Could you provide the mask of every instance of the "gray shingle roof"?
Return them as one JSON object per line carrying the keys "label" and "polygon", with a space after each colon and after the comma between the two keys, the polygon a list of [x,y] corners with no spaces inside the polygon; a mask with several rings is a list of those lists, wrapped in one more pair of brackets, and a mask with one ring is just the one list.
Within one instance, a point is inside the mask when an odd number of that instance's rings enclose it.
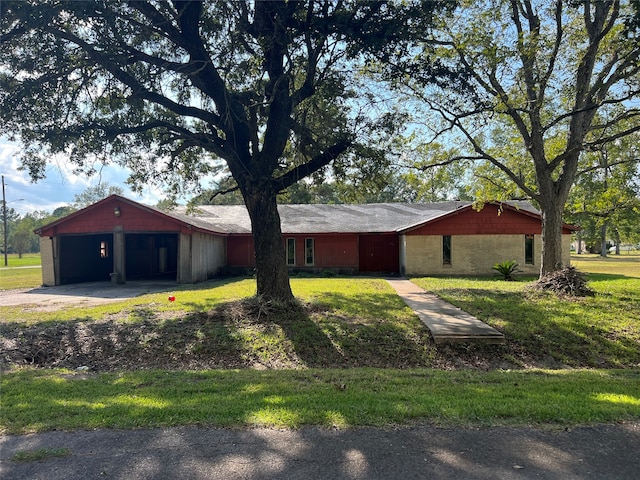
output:
{"label": "gray shingle roof", "polygon": [[[334,205],[314,204],[278,205],[283,234],[329,233],[371,233],[398,232],[433,220],[439,217],[471,205],[469,201],[450,201],[426,204],[422,203],[411,204],[391,203],[348,205],[344,204]],[[167,214],[201,229],[220,233],[235,234],[251,233],[251,224],[247,209],[242,205],[210,205],[197,207],[196,211],[187,214],[184,206]],[[527,202],[509,202],[511,206],[533,213],[539,213]]]}
{"label": "gray shingle roof", "polygon": [[[473,203],[466,201],[448,201],[433,203],[390,203],[368,204],[313,204],[279,205],[282,233],[287,234],[356,233],[377,233],[402,232],[424,224],[462,208],[470,207]],[[103,203],[115,200],[123,202],[175,219],[183,224],[199,230],[223,235],[232,234],[251,234],[251,223],[245,205],[217,205],[199,206],[192,212],[187,212],[186,207],[179,207],[172,211],[167,212],[151,206],[144,205],[117,195],[112,195],[87,207],[39,228],[35,232],[39,234],[44,230],[85,214]],[[530,214],[541,215],[529,202],[506,202],[511,207]]]}

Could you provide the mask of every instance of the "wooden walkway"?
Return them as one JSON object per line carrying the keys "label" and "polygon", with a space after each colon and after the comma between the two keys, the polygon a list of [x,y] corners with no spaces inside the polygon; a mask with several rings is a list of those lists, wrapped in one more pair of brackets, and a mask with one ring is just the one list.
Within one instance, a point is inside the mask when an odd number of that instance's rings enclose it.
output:
{"label": "wooden walkway", "polygon": [[394,279],[386,279],[405,302],[428,327],[436,344],[465,342],[503,344],[505,343],[504,335],[492,327],[484,323],[473,316],[427,292],[407,279]]}

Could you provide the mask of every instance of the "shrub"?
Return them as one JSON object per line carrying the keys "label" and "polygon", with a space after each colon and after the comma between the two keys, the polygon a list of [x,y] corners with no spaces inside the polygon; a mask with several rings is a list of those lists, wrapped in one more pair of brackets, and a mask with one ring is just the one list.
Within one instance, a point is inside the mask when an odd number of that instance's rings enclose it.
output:
{"label": "shrub", "polygon": [[521,272],[518,269],[519,264],[514,260],[509,261],[504,261],[496,264],[491,268],[497,271],[499,275],[502,275],[505,281],[512,281],[514,273]]}

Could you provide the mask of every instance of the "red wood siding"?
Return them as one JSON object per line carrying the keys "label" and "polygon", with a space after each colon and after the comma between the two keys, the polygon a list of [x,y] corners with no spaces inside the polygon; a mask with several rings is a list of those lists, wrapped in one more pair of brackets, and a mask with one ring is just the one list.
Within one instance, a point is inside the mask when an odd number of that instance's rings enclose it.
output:
{"label": "red wood siding", "polygon": [[[283,237],[283,248],[285,248],[287,238],[294,238],[296,243],[296,251],[295,264],[290,267],[343,268],[358,268],[358,238],[357,234],[331,235],[285,235]],[[232,267],[251,267],[255,266],[254,250],[252,237],[248,235],[232,235],[227,238],[227,266]],[[314,265],[305,265],[305,242],[306,238],[314,238]]]}
{"label": "red wood siding", "polygon": [[499,215],[497,205],[487,205],[479,212],[471,208],[465,208],[460,211],[429,223],[406,233],[408,235],[466,235],[489,234],[540,234],[542,229],[541,220],[524,213],[506,209]]}
{"label": "red wood siding", "polygon": [[255,257],[253,243],[253,239],[251,235],[232,235],[227,238],[227,266],[232,267],[251,267],[255,266]]}
{"label": "red wood siding", "polygon": [[362,272],[385,272],[394,273],[399,272],[399,238],[397,234],[380,234],[378,235],[359,235],[359,242],[360,246],[359,269]]}
{"label": "red wood siding", "polygon": [[305,266],[305,238],[314,238],[315,260],[314,267],[333,267],[354,268],[358,268],[358,237],[354,234],[346,234],[344,235],[298,235],[284,236],[287,238],[296,238],[296,266]]}
{"label": "red wood siding", "polygon": [[[66,220],[42,232],[42,236],[53,236],[57,234],[85,234],[90,233],[113,232],[116,225],[122,226],[125,231],[139,231],[150,232],[155,231],[176,232],[181,231],[182,227],[180,223],[162,215],[140,209],[132,205],[115,200],[99,205],[85,213],[81,213]],[[117,206],[120,210],[120,216],[114,216],[114,210]]]}

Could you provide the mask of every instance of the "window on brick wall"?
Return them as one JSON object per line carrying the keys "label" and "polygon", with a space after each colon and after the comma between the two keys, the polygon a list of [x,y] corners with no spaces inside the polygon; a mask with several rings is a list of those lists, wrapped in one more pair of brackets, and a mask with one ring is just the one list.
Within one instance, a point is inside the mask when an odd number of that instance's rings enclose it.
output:
{"label": "window on brick wall", "polygon": [[534,265],[534,235],[525,235],[525,264],[530,265]]}
{"label": "window on brick wall", "polygon": [[451,245],[451,236],[449,235],[444,235],[442,238],[443,263],[443,265],[451,265],[451,252],[452,254]]}

